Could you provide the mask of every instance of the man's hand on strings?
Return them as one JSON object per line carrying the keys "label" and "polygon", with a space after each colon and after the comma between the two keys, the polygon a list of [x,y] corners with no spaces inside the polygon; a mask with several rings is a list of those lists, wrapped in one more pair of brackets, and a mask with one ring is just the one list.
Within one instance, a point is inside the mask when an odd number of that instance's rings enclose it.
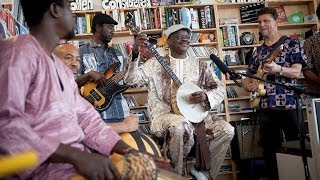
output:
{"label": "man's hand on strings", "polygon": [[104,75],[105,74],[103,74],[99,72],[93,71],[91,71],[87,73],[88,77],[89,75],[90,81],[93,81],[97,83],[105,84],[107,80],[106,79]]}
{"label": "man's hand on strings", "polygon": [[263,69],[266,73],[271,74],[276,74],[280,73],[281,69],[281,66],[277,64],[273,61],[270,63],[268,63],[264,64]]}
{"label": "man's hand on strings", "polygon": [[247,78],[243,80],[242,84],[244,89],[249,92],[253,92],[257,90],[259,85],[257,82],[250,81],[252,80],[249,78]]}
{"label": "man's hand on strings", "polygon": [[207,94],[202,91],[199,91],[192,93],[189,97],[188,101],[190,102],[188,103],[195,104],[203,102],[208,101],[208,99]]}

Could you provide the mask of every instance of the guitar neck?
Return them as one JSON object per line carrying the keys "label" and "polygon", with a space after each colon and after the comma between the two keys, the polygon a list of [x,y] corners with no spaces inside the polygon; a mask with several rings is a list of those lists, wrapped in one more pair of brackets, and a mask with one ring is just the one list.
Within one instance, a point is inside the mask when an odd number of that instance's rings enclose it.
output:
{"label": "guitar neck", "polygon": [[150,50],[154,55],[157,60],[158,60],[161,65],[166,71],[174,82],[175,82],[178,87],[179,87],[183,84],[182,83],[179,79],[174,73],[172,69],[163,58],[151,44],[149,44],[147,45]]}
{"label": "guitar neck", "polygon": [[[178,78],[174,73],[171,68],[167,63],[161,56],[154,47],[150,44],[147,45],[147,46],[149,49],[154,55],[159,62],[169,75],[171,78],[175,83],[179,88],[182,84],[180,80]],[[133,24],[132,20],[132,16],[133,15],[129,14],[129,19],[126,23],[126,25],[132,33],[137,35],[140,34],[140,28],[138,28]]]}
{"label": "guitar neck", "polygon": [[123,69],[123,70],[116,74],[111,78],[113,81],[117,83],[117,82],[121,81],[124,77],[128,69],[127,64]]}

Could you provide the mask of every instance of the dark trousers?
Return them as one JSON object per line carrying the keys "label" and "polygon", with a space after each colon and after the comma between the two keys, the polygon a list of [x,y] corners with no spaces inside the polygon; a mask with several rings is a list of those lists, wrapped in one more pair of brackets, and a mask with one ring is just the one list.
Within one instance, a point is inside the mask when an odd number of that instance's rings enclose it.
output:
{"label": "dark trousers", "polygon": [[[280,149],[283,138],[285,138],[286,141],[297,140],[299,139],[298,119],[296,110],[287,111],[271,110],[261,110],[258,112],[258,116],[260,124],[260,134],[261,140],[260,142],[264,150],[264,157],[268,176],[273,180],[279,179],[278,174],[276,157],[276,153]],[[282,136],[284,132],[285,137]]]}

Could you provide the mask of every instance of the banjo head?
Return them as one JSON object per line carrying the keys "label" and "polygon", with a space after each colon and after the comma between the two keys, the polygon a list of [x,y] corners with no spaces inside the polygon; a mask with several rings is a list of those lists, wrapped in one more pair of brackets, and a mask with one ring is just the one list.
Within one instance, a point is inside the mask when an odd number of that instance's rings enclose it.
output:
{"label": "banjo head", "polygon": [[194,123],[198,123],[205,119],[205,118],[208,114],[208,113],[202,105],[203,104],[190,104],[188,101],[189,96],[193,93],[198,91],[202,91],[198,86],[192,83],[183,83],[179,88],[176,95],[177,105],[182,115],[186,118],[191,122]]}

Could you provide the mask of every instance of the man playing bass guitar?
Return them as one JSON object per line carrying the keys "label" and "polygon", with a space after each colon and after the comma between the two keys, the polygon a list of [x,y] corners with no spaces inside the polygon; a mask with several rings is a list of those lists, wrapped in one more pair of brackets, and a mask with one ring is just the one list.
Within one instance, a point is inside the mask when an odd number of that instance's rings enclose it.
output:
{"label": "man playing bass guitar", "polygon": [[[266,79],[272,81],[289,85],[296,85],[297,79],[300,76],[302,67],[305,63],[306,57],[300,42],[287,37],[283,42],[283,50],[276,56],[274,60],[267,63],[270,54],[274,52],[276,44],[280,40],[282,36],[278,29],[278,25],[277,21],[278,15],[276,10],[270,7],[266,7],[257,12],[259,26],[259,30],[264,39],[264,43],[253,52],[252,59],[249,65],[247,72],[248,75],[256,75],[259,65],[266,74]],[[271,84],[265,83],[266,95],[261,98],[258,110],[261,126],[260,130],[261,138],[264,150],[264,158],[266,159],[267,173],[271,179],[278,179],[276,157],[276,152],[281,144],[281,130],[284,131],[286,140],[295,140],[298,136],[298,132],[296,110],[296,103],[293,91],[285,90],[283,87],[277,86]],[[258,91],[258,83],[254,82],[252,78],[245,78],[243,81],[243,86],[245,90],[251,92]]]}
{"label": "man playing bass guitar", "polygon": [[[78,85],[80,87],[90,81],[97,85],[96,89],[101,90],[96,93],[97,96],[104,94],[113,93],[109,96],[113,99],[102,96],[96,99],[104,98],[110,103],[106,106],[101,106],[100,110],[96,107],[97,110],[99,110],[103,120],[108,123],[119,122],[123,121],[124,118],[130,118],[138,123],[137,117],[134,115],[130,115],[130,111],[128,105],[121,92],[125,91],[127,87],[122,81],[121,75],[125,72],[126,61],[121,52],[114,48],[109,46],[108,44],[111,40],[115,32],[114,28],[118,23],[108,15],[100,13],[98,13],[93,17],[91,29],[93,36],[90,42],[80,47],[79,50],[81,59],[80,62],[80,68],[79,72],[81,75],[86,74],[93,74],[95,78],[87,79],[91,76],[81,76],[76,80]],[[142,42],[135,42],[135,43],[132,49],[132,53],[128,56],[128,59],[135,58],[137,57],[139,52],[138,44]],[[107,79],[104,74],[111,70],[116,74],[112,77],[115,79]],[[96,102],[92,100],[91,95],[84,97],[93,104]],[[93,91],[88,91],[89,95]],[[142,39],[143,41],[147,39]]]}

